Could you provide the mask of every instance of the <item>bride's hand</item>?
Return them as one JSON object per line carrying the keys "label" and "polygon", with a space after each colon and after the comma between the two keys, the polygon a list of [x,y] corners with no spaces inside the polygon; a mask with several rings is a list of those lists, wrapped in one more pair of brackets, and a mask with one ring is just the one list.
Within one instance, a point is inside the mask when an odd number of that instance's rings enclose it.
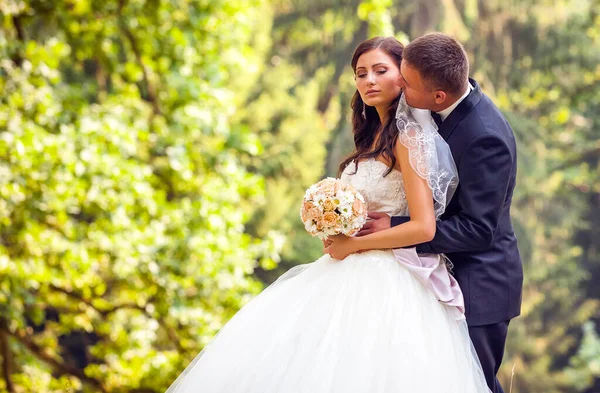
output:
{"label": "bride's hand", "polygon": [[343,235],[337,235],[327,238],[331,242],[328,247],[324,247],[323,252],[338,260],[342,260],[351,254],[360,251],[357,247],[358,239],[350,237]]}

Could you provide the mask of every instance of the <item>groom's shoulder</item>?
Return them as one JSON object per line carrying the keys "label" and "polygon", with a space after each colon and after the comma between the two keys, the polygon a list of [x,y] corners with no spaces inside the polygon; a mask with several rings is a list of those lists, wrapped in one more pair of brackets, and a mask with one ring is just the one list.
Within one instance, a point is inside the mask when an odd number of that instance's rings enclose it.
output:
{"label": "groom's shoulder", "polygon": [[480,99],[478,105],[476,105],[476,110],[481,111],[490,111],[495,112],[500,115],[502,116],[500,109],[497,106],[489,96],[483,92],[481,92]]}
{"label": "groom's shoulder", "polygon": [[473,106],[473,109],[465,119],[469,126],[475,128],[480,135],[482,132],[504,136],[507,132],[512,133],[511,127],[504,115],[491,99],[485,93],[481,93],[479,101]]}
{"label": "groom's shoulder", "polygon": [[472,109],[462,120],[458,126],[463,130],[458,134],[462,136],[462,144],[466,150],[468,146],[472,146],[479,141],[487,143],[495,143],[506,147],[513,153],[516,149],[516,142],[512,128],[500,110],[487,95],[481,93],[478,102],[473,105]]}
{"label": "groom's shoulder", "polygon": [[473,113],[479,116],[498,116],[504,118],[500,110],[489,96],[482,92],[480,92],[479,99],[474,105],[472,113]]}

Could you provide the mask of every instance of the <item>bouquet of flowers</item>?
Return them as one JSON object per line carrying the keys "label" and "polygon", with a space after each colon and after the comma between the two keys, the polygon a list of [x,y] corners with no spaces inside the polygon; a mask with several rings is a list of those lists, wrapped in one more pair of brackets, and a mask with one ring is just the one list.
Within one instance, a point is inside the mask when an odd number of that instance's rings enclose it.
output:
{"label": "bouquet of flowers", "polygon": [[362,195],[350,185],[342,183],[340,179],[330,177],[322,180],[308,188],[305,194],[300,212],[301,217],[306,229],[312,236],[324,239],[329,236],[341,234],[351,236],[357,233],[366,222],[367,216],[366,204]]}

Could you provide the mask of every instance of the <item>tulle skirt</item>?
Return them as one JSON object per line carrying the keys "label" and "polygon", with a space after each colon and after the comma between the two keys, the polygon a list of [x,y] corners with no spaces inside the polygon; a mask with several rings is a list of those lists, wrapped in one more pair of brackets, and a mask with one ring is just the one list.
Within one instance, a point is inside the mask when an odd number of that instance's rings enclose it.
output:
{"label": "tulle skirt", "polygon": [[352,254],[341,262],[325,255],[313,263],[295,267],[282,276],[235,315],[204,350],[193,361],[170,387],[167,393],[462,393],[489,392],[480,366],[469,338],[466,322],[454,307],[445,306],[397,260],[390,250]]}

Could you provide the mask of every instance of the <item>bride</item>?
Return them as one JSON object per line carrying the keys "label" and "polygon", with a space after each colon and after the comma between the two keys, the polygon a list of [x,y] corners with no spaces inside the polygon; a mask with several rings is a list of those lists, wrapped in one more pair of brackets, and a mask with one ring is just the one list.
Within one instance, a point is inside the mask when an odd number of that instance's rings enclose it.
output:
{"label": "bride", "polygon": [[462,296],[455,281],[447,271],[445,257],[438,255],[417,255],[415,248],[401,248],[428,241],[434,236],[436,218],[442,214],[457,185],[456,170],[448,147],[438,134],[428,112],[411,108],[405,102],[398,83],[403,46],[393,38],[374,38],[359,44],[352,59],[357,91],[352,102],[355,151],[340,166],[342,181],[350,183],[365,196],[369,210],[394,215],[410,215],[410,222],[383,231],[360,237],[335,236],[326,246],[326,254],[313,263],[297,266],[286,273],[237,313],[169,388],[168,393],[460,393],[489,392],[475,352],[470,341],[464,316]]}

